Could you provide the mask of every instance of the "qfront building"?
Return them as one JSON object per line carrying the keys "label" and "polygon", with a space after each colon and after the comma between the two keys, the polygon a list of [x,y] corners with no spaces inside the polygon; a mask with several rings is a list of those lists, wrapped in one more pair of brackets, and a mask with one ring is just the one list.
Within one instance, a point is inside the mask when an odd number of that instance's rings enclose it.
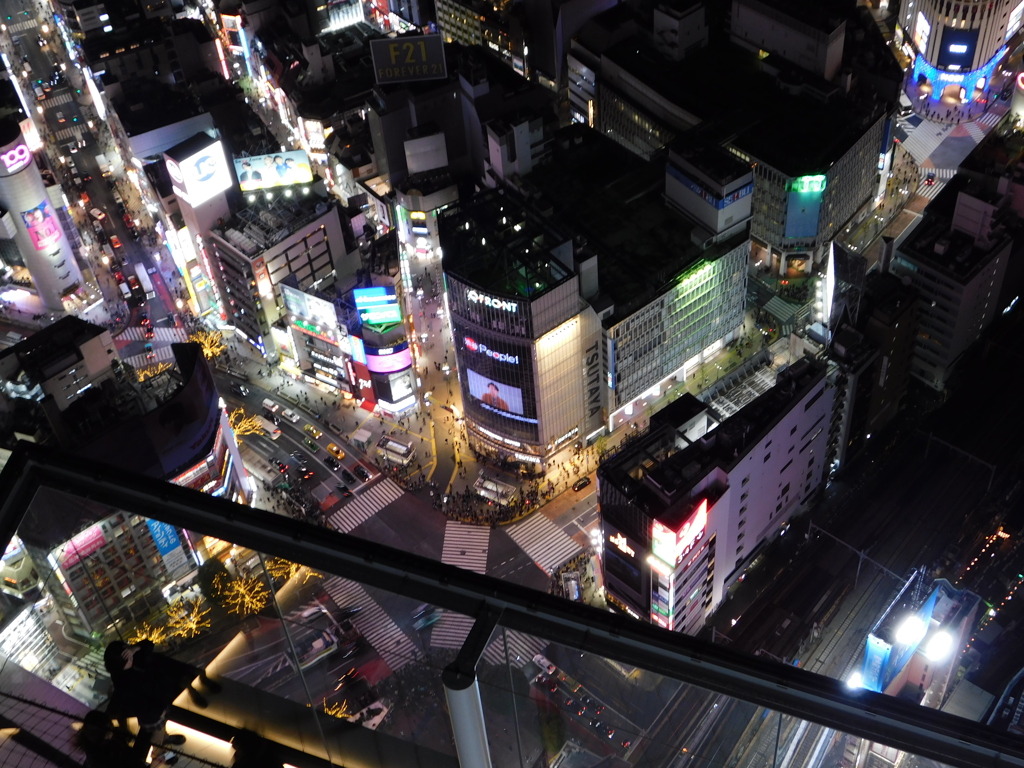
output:
{"label": "qfront building", "polygon": [[826,468],[826,447],[833,397],[824,364],[805,357],[781,373],[774,387],[722,422],[712,409],[687,393],[651,418],[650,432],[626,446],[598,469],[599,504],[604,536],[604,576],[608,602],[615,609],[675,631],[694,635],[724,598],[727,589],[766,542],[786,528],[790,517],[804,509],[824,480]]}
{"label": "qfront building", "polygon": [[901,16],[902,44],[915,58],[906,82],[906,93],[919,110],[923,108],[934,110],[986,99],[993,72],[1008,50],[1008,43],[1020,29],[1024,18],[1024,3],[1020,0],[964,0],[951,5],[943,0],[919,0],[903,4]]}
{"label": "qfront building", "polygon": [[571,442],[601,428],[604,393],[600,322],[583,297],[596,291],[596,258],[578,252],[573,241],[549,222],[499,189],[478,196],[471,202],[455,204],[438,215],[447,303],[454,342],[454,353],[471,446],[483,453],[534,471],[545,465],[552,454]]}

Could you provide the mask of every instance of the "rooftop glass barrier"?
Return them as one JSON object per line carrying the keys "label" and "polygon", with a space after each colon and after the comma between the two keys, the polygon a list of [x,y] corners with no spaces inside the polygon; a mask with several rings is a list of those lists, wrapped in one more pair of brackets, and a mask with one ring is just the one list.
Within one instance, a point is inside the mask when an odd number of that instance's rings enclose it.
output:
{"label": "rooftop glass barrier", "polygon": [[168,666],[150,665],[175,684],[165,733],[186,735],[178,765],[231,765],[254,742],[272,765],[512,767],[619,765],[683,768],[773,768],[780,766],[867,768],[1024,766],[1024,745],[1012,736],[959,718],[763,659],[753,658],[662,629],[331,531],[26,445],[17,450],[0,476],[0,539],[36,566],[43,588],[3,606],[0,646],[7,658],[0,676],[0,715],[14,735],[0,736],[0,765],[84,765],[90,754],[76,730],[96,710],[128,716],[133,740],[143,717],[130,711],[107,673],[110,643],[151,641]]}

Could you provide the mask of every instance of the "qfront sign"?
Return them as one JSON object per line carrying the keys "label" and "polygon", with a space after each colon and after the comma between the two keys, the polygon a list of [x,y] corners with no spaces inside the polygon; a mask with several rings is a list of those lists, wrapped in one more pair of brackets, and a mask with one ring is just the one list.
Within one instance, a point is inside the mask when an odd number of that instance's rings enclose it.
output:
{"label": "qfront sign", "polygon": [[472,289],[467,291],[466,298],[471,302],[513,313],[517,313],[518,309],[518,303],[489,296]]}

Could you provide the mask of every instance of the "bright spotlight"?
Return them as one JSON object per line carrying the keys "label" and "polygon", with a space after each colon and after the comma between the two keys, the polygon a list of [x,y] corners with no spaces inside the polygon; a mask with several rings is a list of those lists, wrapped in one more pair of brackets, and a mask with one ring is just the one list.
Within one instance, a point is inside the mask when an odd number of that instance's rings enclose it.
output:
{"label": "bright spotlight", "polygon": [[918,616],[910,616],[901,624],[896,633],[896,642],[902,645],[912,645],[920,642],[927,632],[927,628],[924,622]]}
{"label": "bright spotlight", "polygon": [[853,672],[849,677],[846,682],[847,687],[854,689],[863,687],[863,679],[860,672]]}
{"label": "bright spotlight", "polygon": [[939,631],[930,638],[925,649],[925,655],[928,660],[936,662],[945,660],[950,654],[953,644],[953,638],[947,631]]}

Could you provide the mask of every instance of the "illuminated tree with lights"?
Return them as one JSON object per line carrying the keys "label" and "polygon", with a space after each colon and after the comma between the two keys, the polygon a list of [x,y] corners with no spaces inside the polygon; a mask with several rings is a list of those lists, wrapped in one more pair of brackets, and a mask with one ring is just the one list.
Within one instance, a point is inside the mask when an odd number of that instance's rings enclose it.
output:
{"label": "illuminated tree with lights", "polygon": [[246,414],[243,408],[238,408],[229,413],[229,424],[237,437],[253,434],[262,434],[264,429],[260,420],[257,416]]}
{"label": "illuminated tree with lights", "polygon": [[325,697],[323,704],[325,714],[336,718],[349,720],[353,717],[348,711],[348,701],[347,699],[340,703],[328,704]]}
{"label": "illuminated tree with lights", "polygon": [[227,349],[220,334],[204,330],[200,330],[189,335],[188,340],[201,346],[204,357],[209,360],[221,355]]}
{"label": "illuminated tree with lights", "polygon": [[272,578],[289,580],[303,573],[302,585],[306,584],[311,579],[323,579],[323,575],[300,564],[294,563],[281,558],[272,557],[267,559],[265,566],[267,571]]}
{"label": "illuminated tree with lights", "polygon": [[172,368],[173,364],[169,362],[162,362],[141,368],[136,371],[137,378],[140,383],[150,378],[152,378]]}
{"label": "illuminated tree with lights", "polygon": [[242,616],[247,616],[257,613],[265,607],[269,599],[269,591],[262,580],[255,577],[247,576],[233,580],[223,588],[224,605],[229,612]]}
{"label": "illuminated tree with lights", "polygon": [[135,633],[128,641],[132,644],[136,644],[145,640],[149,640],[156,645],[162,644],[167,641],[168,635],[167,628],[162,626],[152,626],[147,622],[144,621],[136,628]]}
{"label": "illuminated tree with lights", "polygon": [[188,638],[196,637],[202,630],[210,627],[211,623],[207,616],[212,610],[204,606],[205,600],[201,597],[183,598],[174,602],[167,610],[168,620],[168,628],[173,636]]}

